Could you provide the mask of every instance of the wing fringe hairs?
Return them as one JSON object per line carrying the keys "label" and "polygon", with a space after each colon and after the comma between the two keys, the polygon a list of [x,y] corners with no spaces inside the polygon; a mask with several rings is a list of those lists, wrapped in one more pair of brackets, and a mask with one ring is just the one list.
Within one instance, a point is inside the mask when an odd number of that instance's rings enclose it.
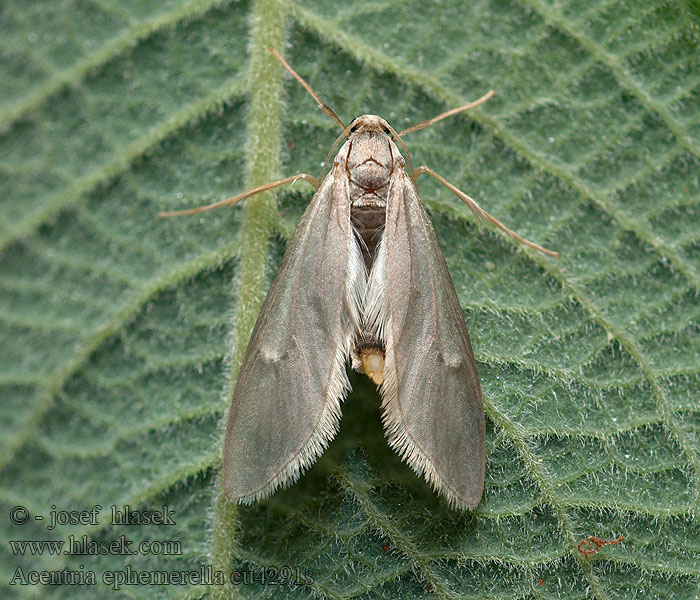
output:
{"label": "wing fringe hairs", "polygon": [[[382,421],[389,446],[400,456],[419,477],[423,477],[438,494],[445,497],[450,507],[465,510],[473,508],[473,504],[461,500],[457,492],[448,485],[446,481],[437,471],[434,464],[422,450],[405,426],[405,419],[402,415],[398,395],[398,386],[393,343],[388,339],[386,346],[385,378],[380,390],[382,398]],[[387,326],[391,328],[391,319]]]}
{"label": "wing fringe hairs", "polygon": [[235,499],[240,503],[250,505],[270,496],[279,489],[291,486],[310,468],[325,451],[330,443],[338,433],[340,421],[342,415],[341,402],[345,400],[351,388],[345,370],[345,366],[348,350],[339,346],[336,351],[336,355],[333,364],[328,394],[324,408],[313,430],[312,434],[296,455],[259,489],[253,493]]}
{"label": "wing fringe hairs", "polygon": [[[460,494],[448,485],[446,479],[439,474],[434,463],[425,453],[406,427],[407,420],[403,415],[399,396],[397,371],[392,331],[392,320],[389,310],[387,293],[380,296],[381,306],[377,314],[377,330],[381,332],[381,338],[385,344],[385,356],[384,381],[380,387],[383,428],[389,445],[409,466],[419,477],[423,477],[437,493],[445,497],[450,507],[462,510],[473,508],[473,504],[460,499]],[[381,267],[383,273],[385,267],[386,253],[381,251],[376,265]]]}

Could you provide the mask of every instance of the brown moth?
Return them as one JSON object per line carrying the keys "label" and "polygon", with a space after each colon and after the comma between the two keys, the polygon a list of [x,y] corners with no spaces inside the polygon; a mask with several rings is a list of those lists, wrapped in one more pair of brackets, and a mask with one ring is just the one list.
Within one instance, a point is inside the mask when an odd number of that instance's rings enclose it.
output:
{"label": "brown moth", "polygon": [[463,314],[432,224],[420,200],[415,181],[422,172],[434,177],[464,201],[478,217],[486,219],[517,240],[548,254],[556,254],[518,236],[482,209],[477,203],[426,166],[413,169],[401,136],[484,102],[493,92],[470,104],[450,111],[398,133],[383,119],[370,114],[356,118],[346,127],[278,53],[270,50],[343,130],[328,156],[345,137],[328,174],[322,181],[304,173],[262,186],[209,206],[161,215],[189,214],[238,202],[262,191],[303,178],[317,190],[296,229],[262,307],[240,368],[230,407],[224,450],[224,487],[227,498],[244,503],[255,502],[292,483],[319,458],[338,431],[342,404],[350,389],[345,367],[348,358],[355,370],[366,373],[378,387],[382,398],[383,422],[390,446],[455,509],[475,509],[483,495],[485,462],[485,418],[479,378]]}

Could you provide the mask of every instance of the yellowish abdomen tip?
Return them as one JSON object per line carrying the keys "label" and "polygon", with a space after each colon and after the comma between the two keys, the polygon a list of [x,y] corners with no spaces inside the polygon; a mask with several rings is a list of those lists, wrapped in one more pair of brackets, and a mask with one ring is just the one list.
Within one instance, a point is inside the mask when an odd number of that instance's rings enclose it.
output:
{"label": "yellowish abdomen tip", "polygon": [[376,385],[381,385],[384,380],[384,374],[383,374],[385,362],[383,351],[376,349],[370,349],[362,353],[362,366],[364,371]]}

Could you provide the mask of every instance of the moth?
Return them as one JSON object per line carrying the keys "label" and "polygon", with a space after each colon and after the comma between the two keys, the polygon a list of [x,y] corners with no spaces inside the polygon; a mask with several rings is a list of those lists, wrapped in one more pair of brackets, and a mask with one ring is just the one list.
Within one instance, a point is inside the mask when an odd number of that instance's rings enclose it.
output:
{"label": "moth", "polygon": [[273,182],[208,206],[165,213],[161,216],[188,214],[234,204],[257,193],[302,179],[317,189],[293,235],[261,309],[239,371],[229,411],[223,458],[223,484],[227,498],[243,503],[255,502],[296,481],[322,454],[339,429],[341,404],[350,390],[345,363],[368,375],[380,390],[383,422],[389,445],[455,509],[475,509],[483,494],[485,465],[485,417],[479,377],[462,311],[434,230],[417,192],[416,178],[426,172],[461,198],[478,217],[485,219],[519,241],[548,254],[556,254],[520,237],[478,206],[476,202],[425,165],[414,169],[401,136],[483,103],[495,92],[398,133],[381,117],[363,114],[346,126],[274,49],[269,50],[342,129],[325,164],[341,141],[345,140],[323,181],[304,173]]}

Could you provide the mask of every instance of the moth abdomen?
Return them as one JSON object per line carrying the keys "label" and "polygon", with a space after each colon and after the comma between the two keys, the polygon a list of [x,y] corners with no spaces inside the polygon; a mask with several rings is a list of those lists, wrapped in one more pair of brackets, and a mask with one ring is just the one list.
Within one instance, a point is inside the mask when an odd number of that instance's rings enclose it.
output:
{"label": "moth abdomen", "polygon": [[376,255],[377,247],[381,240],[385,228],[386,218],[386,202],[377,201],[373,203],[353,204],[351,207],[351,222],[360,247],[367,272],[371,271]]}
{"label": "moth abdomen", "polygon": [[377,385],[381,385],[384,381],[385,351],[385,344],[370,334],[362,333],[358,335],[351,351],[352,365],[355,370],[366,375]]}

